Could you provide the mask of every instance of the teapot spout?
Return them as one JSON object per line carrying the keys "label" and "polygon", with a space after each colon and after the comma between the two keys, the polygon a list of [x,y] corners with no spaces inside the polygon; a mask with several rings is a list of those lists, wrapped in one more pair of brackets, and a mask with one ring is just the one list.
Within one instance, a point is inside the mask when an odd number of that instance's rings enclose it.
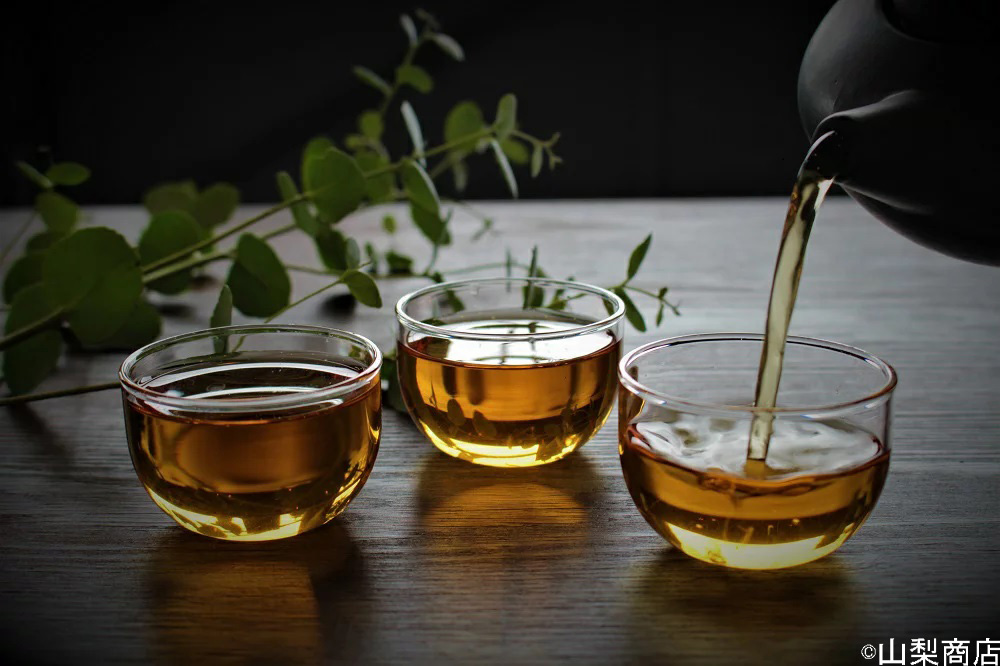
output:
{"label": "teapot spout", "polygon": [[822,165],[823,170],[871,213],[897,231],[928,247],[954,256],[983,263],[1000,264],[1000,202],[993,192],[1000,177],[998,137],[991,132],[983,137],[982,128],[992,126],[954,103],[949,95],[909,90],[890,95],[874,103],[834,113],[821,121],[814,131],[814,140],[832,132],[836,137]]}

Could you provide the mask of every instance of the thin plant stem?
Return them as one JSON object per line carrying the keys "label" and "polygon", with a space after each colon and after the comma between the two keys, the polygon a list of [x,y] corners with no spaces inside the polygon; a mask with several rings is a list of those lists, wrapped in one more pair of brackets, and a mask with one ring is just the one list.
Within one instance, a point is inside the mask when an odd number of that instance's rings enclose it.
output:
{"label": "thin plant stem", "polygon": [[[401,64],[401,68],[412,65],[417,52],[426,41],[429,35],[428,29],[424,28],[415,42],[409,46]],[[384,117],[392,100],[398,92],[400,87],[400,83],[398,77],[394,77],[392,85],[388,93],[386,93],[377,111],[381,117]]]}
{"label": "thin plant stem", "polygon": [[8,406],[55,398],[114,389],[120,387],[120,382],[109,382],[107,383],[81,386],[68,389],[13,396],[0,398],[0,406]]}
{"label": "thin plant stem", "polygon": [[186,258],[191,253],[210,246],[241,231],[246,228],[296,203],[306,200],[308,193],[304,193],[273,206],[231,228],[219,234],[205,239],[172,254],[143,266],[143,271],[147,273],[171,264],[176,261]]}
{"label": "thin plant stem", "polygon": [[626,284],[624,285],[624,289],[645,295],[665,304],[675,315],[680,315],[679,307],[674,304],[661,297],[657,294],[641,288]]}
{"label": "thin plant stem", "polygon": [[173,275],[177,273],[211,263],[220,260],[230,258],[234,255],[230,252],[217,251],[212,253],[200,256],[192,257],[187,260],[173,264],[147,274],[143,278],[143,283],[147,285],[157,280]]}
{"label": "thin plant stem", "polygon": [[43,318],[36,321],[12,332],[0,339],[0,350],[5,349],[44,330],[53,327],[60,319],[63,313],[62,309],[58,309]]}
{"label": "thin plant stem", "polygon": [[37,214],[34,210],[32,212],[19,229],[14,236],[5,246],[0,254],[0,265],[2,265],[6,260],[9,254],[14,247],[20,240],[35,219]]}
{"label": "thin plant stem", "polygon": [[268,240],[285,234],[298,228],[293,222],[264,233],[259,237],[263,240]]}

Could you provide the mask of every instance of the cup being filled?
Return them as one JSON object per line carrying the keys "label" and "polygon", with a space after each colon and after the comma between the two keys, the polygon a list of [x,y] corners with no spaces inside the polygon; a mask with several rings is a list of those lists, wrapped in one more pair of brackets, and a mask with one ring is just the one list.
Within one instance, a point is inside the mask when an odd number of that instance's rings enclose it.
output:
{"label": "cup being filled", "polygon": [[465,280],[434,285],[404,296],[395,306],[398,321],[397,368],[403,399],[416,425],[439,450],[465,461],[500,467],[527,467],[558,461],[587,442],[605,423],[614,401],[617,388],[615,370],[620,356],[624,304],[616,295],[599,287],[553,279],[509,277]]}
{"label": "cup being filled", "polygon": [[126,359],[120,371],[128,443],[135,471],[152,500],[180,525],[196,533],[225,540],[262,541],[293,536],[326,523],[345,509],[367,480],[378,451],[381,428],[380,350],[366,338],[349,332],[309,326],[256,325],[215,328],[169,338],[141,348]]}
{"label": "cup being filled", "polygon": [[647,522],[674,546],[695,559],[738,569],[775,569],[802,564],[832,553],[856,532],[873,511],[890,468],[889,413],[897,376],[891,366],[866,352],[837,343],[798,337],[788,337],[778,407],[766,410],[773,427],[766,459],[760,461],[748,455],[752,422],[764,409],[751,406],[763,336],[751,334],[713,334],[681,337],[653,342],[625,355],[619,366],[619,452],[626,483],[634,502]]}

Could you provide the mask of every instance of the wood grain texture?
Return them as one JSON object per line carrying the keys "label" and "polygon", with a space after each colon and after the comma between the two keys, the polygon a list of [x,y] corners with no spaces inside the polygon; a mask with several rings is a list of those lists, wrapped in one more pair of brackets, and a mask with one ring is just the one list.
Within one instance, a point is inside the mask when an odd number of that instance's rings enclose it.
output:
{"label": "wood grain texture", "polygon": [[[861,645],[919,637],[995,639],[1000,587],[1000,378],[1000,272],[938,256],[891,233],[844,198],[827,203],[814,232],[792,331],[854,344],[891,361],[900,373],[893,432],[893,461],[887,486],[870,522],[834,556],[788,571],[750,574],[703,565],[674,552],[639,516],[627,494],[617,459],[614,419],[576,455],[545,468],[515,471],[480,468],[439,455],[399,414],[387,413],[381,450],[371,479],[344,515],[325,528],[290,540],[261,545],[220,543],[184,532],[151,503],[133,474],[126,447],[119,396],[111,391],[0,411],[0,659],[5,663],[309,664],[352,663],[662,663],[681,664],[862,663]],[[466,216],[456,219],[457,247],[442,254],[442,269],[502,259],[504,245],[525,259],[535,243],[548,273],[608,285],[621,279],[628,252],[650,230],[656,236],[638,283],[653,289],[667,282],[684,313],[645,335],[627,333],[626,350],[659,337],[695,332],[761,330],[785,201],[777,199],[484,204],[500,233],[471,243],[477,224]],[[347,320],[310,301],[285,319],[350,328],[387,345],[394,339],[391,311],[360,309]],[[174,299],[161,299],[169,334],[205,326],[217,287]],[[46,388],[111,380],[122,355],[71,356]],[[144,218],[137,208],[90,209],[92,220],[136,236]],[[282,256],[315,265],[314,253],[302,237],[276,241]],[[344,222],[351,232],[377,228],[380,214],[366,212]],[[425,258],[426,246],[408,230],[391,242]],[[8,238],[25,211],[0,213],[0,236]],[[383,288],[388,303],[419,283],[394,280]],[[321,285],[323,277],[295,275],[297,295]]]}

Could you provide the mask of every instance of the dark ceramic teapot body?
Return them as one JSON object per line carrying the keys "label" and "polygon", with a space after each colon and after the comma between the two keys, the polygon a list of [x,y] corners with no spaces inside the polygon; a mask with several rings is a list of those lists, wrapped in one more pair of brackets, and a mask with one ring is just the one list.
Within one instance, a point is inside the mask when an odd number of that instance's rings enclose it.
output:
{"label": "dark ceramic teapot body", "polygon": [[837,133],[838,147],[831,162],[837,182],[868,211],[894,229],[928,247],[967,260],[1000,265],[1000,158],[996,98],[1000,88],[1000,47],[998,43],[996,13],[989,0],[980,3],[955,0],[840,0],[828,13],[809,44],[800,71],[798,89],[799,110],[807,133],[815,139],[831,130]]}

